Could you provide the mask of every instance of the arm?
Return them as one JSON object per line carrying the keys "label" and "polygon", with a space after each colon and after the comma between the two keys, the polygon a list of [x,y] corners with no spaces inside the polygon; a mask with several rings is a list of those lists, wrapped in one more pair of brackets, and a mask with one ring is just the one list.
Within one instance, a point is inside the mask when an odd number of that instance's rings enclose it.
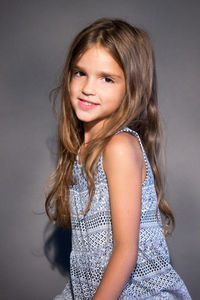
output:
{"label": "arm", "polygon": [[142,152],[139,144],[137,138],[127,133],[121,133],[121,134],[114,136],[108,144],[104,152],[104,158],[103,162],[105,171],[107,176],[110,198],[113,236],[113,249],[112,254],[100,284],[92,300],[116,300],[120,295],[136,263],[139,234],[141,203],[142,177],[144,177],[145,165]]}

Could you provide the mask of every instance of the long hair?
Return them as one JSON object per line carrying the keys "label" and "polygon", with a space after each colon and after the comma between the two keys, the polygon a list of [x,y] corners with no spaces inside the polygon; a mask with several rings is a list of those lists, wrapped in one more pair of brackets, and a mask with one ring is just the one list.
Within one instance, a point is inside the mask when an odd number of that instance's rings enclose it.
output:
{"label": "long hair", "polygon": [[97,44],[105,48],[123,70],[126,83],[126,93],[118,108],[111,115],[96,138],[89,142],[87,148],[87,152],[83,158],[82,164],[88,179],[89,195],[88,204],[82,213],[86,213],[89,209],[95,190],[95,174],[97,170],[97,165],[99,157],[109,141],[116,132],[126,126],[138,132],[141,138],[150,163],[153,171],[158,201],[158,207],[163,214],[165,218],[163,225],[164,231],[166,234],[170,223],[174,228],[174,216],[165,199],[164,193],[163,182],[159,165],[159,159],[162,142],[162,133],[158,107],[156,73],[154,55],[149,36],[144,30],[133,26],[122,20],[116,19],[100,19],[90,25],[80,32],[73,42],[69,51],[64,68],[60,85],[53,91],[55,98],[60,94],[60,101],[58,115],[58,141],[59,157],[57,167],[50,179],[51,187],[46,200],[46,212],[52,222],[58,225],[68,227],[70,223],[69,202],[69,186],[75,183],[72,173],[74,163],[80,147],[84,140],[83,124],[76,116],[70,101],[70,85],[73,67],[81,57],[88,49]]}

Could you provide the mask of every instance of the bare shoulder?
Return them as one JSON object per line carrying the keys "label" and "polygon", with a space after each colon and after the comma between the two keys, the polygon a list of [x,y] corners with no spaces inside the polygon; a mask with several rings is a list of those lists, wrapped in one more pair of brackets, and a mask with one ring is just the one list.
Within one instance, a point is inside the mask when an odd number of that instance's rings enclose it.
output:
{"label": "bare shoulder", "polygon": [[106,146],[103,157],[103,164],[105,171],[109,171],[110,168],[113,167],[118,164],[118,168],[127,164],[133,164],[136,166],[141,167],[143,164],[144,159],[141,147],[137,137],[129,133],[125,132],[121,132],[120,134],[114,135]]}

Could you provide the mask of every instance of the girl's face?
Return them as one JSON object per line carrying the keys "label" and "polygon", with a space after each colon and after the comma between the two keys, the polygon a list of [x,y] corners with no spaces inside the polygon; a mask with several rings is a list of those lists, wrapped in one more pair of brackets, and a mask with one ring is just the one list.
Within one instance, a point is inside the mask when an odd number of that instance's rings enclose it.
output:
{"label": "girl's face", "polygon": [[96,44],[85,52],[77,63],[72,71],[72,78],[70,86],[70,90],[71,102],[78,119],[83,121],[85,129],[94,127],[98,130],[102,128],[103,123],[119,106],[125,94],[125,79],[123,71],[119,65],[108,52],[104,47]]}

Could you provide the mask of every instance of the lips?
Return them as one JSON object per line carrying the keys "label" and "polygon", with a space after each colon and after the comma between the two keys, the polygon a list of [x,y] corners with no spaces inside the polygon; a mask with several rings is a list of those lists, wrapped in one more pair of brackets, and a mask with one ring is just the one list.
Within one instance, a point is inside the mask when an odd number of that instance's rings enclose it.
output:
{"label": "lips", "polygon": [[82,102],[83,102],[88,105],[98,105],[98,103],[95,103],[91,101],[79,98],[77,99]]}
{"label": "lips", "polygon": [[87,110],[91,110],[96,108],[99,104],[89,101],[84,99],[78,98],[78,104],[81,109],[86,111]]}

